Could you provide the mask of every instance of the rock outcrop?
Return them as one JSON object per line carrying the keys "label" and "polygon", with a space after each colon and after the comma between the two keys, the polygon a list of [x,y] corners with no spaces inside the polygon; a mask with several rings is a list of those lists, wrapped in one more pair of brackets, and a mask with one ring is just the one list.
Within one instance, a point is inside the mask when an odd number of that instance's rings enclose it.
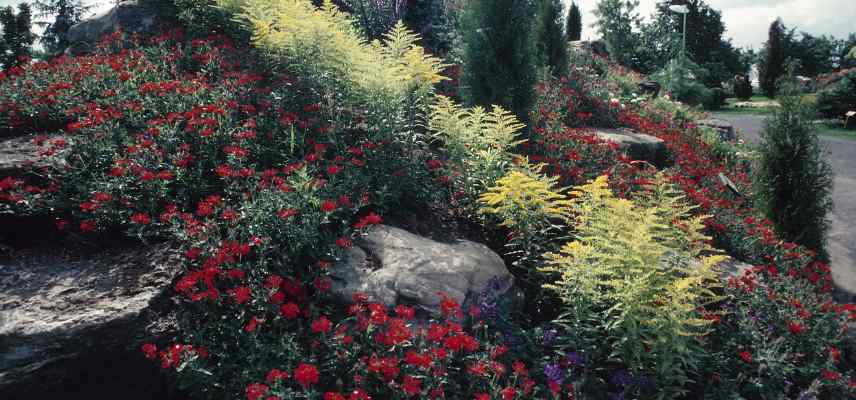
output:
{"label": "rock outcrop", "polygon": [[178,253],[163,245],[149,247],[127,246],[91,254],[76,252],[63,254],[63,249],[24,251],[13,251],[12,257],[0,259],[0,393],[23,388],[30,391],[35,381],[40,385],[61,385],[66,375],[75,373],[64,366],[69,360],[136,347],[139,339],[162,334],[172,329],[163,317],[163,310],[168,308],[171,285],[181,267]]}
{"label": "rock outcrop", "polygon": [[730,122],[720,119],[712,118],[697,121],[698,126],[707,127],[715,130],[719,136],[721,140],[728,141],[732,141],[736,139],[736,134],[733,126]]}
{"label": "rock outcrop", "polygon": [[666,166],[668,160],[668,156],[666,146],[663,140],[653,136],[632,131],[628,129],[616,129],[596,128],[594,132],[598,138],[617,143],[620,149],[628,154],[632,159],[648,161],[656,166],[661,167]]}
{"label": "rock outcrop", "polygon": [[72,26],[67,33],[70,46],[66,51],[71,54],[81,54],[93,51],[103,36],[110,34],[119,29],[125,32],[151,32],[162,23],[168,13],[166,3],[153,0],[119,0],[114,7],[107,11],[92,17]]}
{"label": "rock outcrop", "polygon": [[[61,157],[43,157],[39,154],[42,147],[35,143],[35,135],[20,136],[5,138],[0,138],[0,179],[8,177],[19,177],[29,170],[35,167],[47,166],[52,164],[56,165],[61,163]],[[44,141],[49,144],[44,148],[50,148],[50,142],[58,139],[63,140],[62,135],[53,135]]]}
{"label": "rock outcrop", "polygon": [[415,305],[431,313],[439,312],[440,297],[438,293],[443,292],[463,305],[468,300],[473,301],[484,292],[491,289],[496,296],[506,293],[513,285],[513,279],[500,256],[482,244],[464,240],[451,244],[442,243],[416,235],[401,229],[382,225],[373,228],[367,235],[356,241],[356,245],[348,249],[346,258],[331,268],[330,274],[333,279],[333,292],[339,301],[346,303],[351,301],[353,293],[366,293],[372,301],[378,301],[390,306],[401,304]]}

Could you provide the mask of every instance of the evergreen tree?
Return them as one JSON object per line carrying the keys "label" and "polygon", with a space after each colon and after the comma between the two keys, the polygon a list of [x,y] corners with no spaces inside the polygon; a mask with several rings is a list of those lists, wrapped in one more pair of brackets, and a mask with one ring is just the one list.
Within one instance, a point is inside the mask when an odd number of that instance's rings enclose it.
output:
{"label": "evergreen tree", "polygon": [[581,40],[582,24],[582,19],[580,10],[575,1],[572,1],[567,20],[566,33],[568,40],[573,41],[577,41]]}
{"label": "evergreen tree", "polygon": [[640,19],[636,10],[639,4],[639,0],[600,0],[594,13],[597,18],[595,25],[607,47],[611,60],[627,67],[635,68],[638,62],[637,50],[640,38],[633,28],[640,26]]}
{"label": "evergreen tree", "polygon": [[534,98],[534,85],[536,77],[536,52],[534,47],[533,32],[536,14],[536,6],[533,0],[471,0],[462,17],[464,45],[462,88],[463,95],[469,104],[486,106],[493,104],[501,105],[511,110],[523,121],[528,121],[528,113]]}
{"label": "evergreen tree", "polygon": [[42,20],[35,23],[44,28],[44,32],[41,37],[40,41],[47,54],[56,54],[62,52],[68,47],[67,32],[73,25],[81,21],[83,17],[92,7],[91,5],[86,5],[80,0],[35,0],[32,5],[39,12],[35,15]]}
{"label": "evergreen tree", "polygon": [[31,30],[31,10],[28,3],[19,3],[17,16],[11,6],[0,10],[0,26],[2,26],[3,34],[2,40],[3,44],[2,48],[3,52],[0,55],[0,63],[3,69],[7,69],[18,65],[25,59],[30,57],[30,49],[35,38]]}
{"label": "evergreen tree", "polygon": [[547,66],[553,74],[560,75],[564,74],[567,67],[567,40],[562,29],[562,5],[561,0],[540,0],[540,4],[538,16],[538,24],[536,30],[536,37],[537,49],[540,57],[543,64]]}
{"label": "evergreen tree", "polygon": [[781,19],[776,19],[771,25],[769,29],[768,38],[761,53],[759,65],[759,79],[761,88],[765,95],[771,98],[776,97],[777,81],[784,72],[784,64],[786,60],[786,45],[788,38],[786,31]]}
{"label": "evergreen tree", "polygon": [[811,122],[815,115],[814,110],[802,100],[798,84],[791,71],[781,82],[779,99],[781,106],[766,120],[759,149],[759,159],[755,179],[756,205],[774,224],[776,231],[786,240],[800,244],[817,251],[822,260],[828,259],[825,247],[829,225],[827,214],[832,208],[831,196],[833,179],[831,167],[825,156],[825,150],[812,126]]}
{"label": "evergreen tree", "polygon": [[734,96],[741,100],[748,100],[752,97],[753,93],[753,89],[748,75],[743,74],[736,77],[733,83],[733,88]]}

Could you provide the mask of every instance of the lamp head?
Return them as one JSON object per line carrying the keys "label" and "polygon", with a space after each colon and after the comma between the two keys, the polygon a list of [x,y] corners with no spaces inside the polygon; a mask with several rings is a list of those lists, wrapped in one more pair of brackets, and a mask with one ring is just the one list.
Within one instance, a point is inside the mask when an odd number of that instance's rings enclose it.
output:
{"label": "lamp head", "polygon": [[686,5],[672,5],[668,8],[672,11],[681,14],[686,14],[690,11],[689,10]]}

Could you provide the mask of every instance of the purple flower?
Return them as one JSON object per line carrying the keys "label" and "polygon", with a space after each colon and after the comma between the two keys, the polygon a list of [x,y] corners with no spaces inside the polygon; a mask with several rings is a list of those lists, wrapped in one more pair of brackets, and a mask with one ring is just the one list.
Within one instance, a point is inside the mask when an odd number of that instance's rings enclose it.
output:
{"label": "purple flower", "polygon": [[564,377],[564,372],[557,363],[545,365],[544,369],[544,373],[549,383],[558,385],[562,384]]}
{"label": "purple flower", "polygon": [[610,382],[614,385],[623,387],[628,385],[632,382],[632,377],[626,369],[622,369],[615,372],[615,374],[611,377]]}

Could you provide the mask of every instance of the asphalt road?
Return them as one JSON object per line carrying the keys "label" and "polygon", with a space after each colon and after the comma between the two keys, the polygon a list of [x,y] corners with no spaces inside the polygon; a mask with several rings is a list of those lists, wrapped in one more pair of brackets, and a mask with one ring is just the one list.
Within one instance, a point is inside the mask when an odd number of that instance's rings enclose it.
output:
{"label": "asphalt road", "polygon": [[[856,301],[856,141],[825,136],[820,139],[827,146],[828,157],[835,173],[833,196],[834,209],[831,215],[832,225],[829,238],[829,249],[832,261],[831,268],[839,301]],[[758,142],[765,117],[756,115],[736,114],[714,114],[713,117],[731,122],[738,131],[749,141]]]}

